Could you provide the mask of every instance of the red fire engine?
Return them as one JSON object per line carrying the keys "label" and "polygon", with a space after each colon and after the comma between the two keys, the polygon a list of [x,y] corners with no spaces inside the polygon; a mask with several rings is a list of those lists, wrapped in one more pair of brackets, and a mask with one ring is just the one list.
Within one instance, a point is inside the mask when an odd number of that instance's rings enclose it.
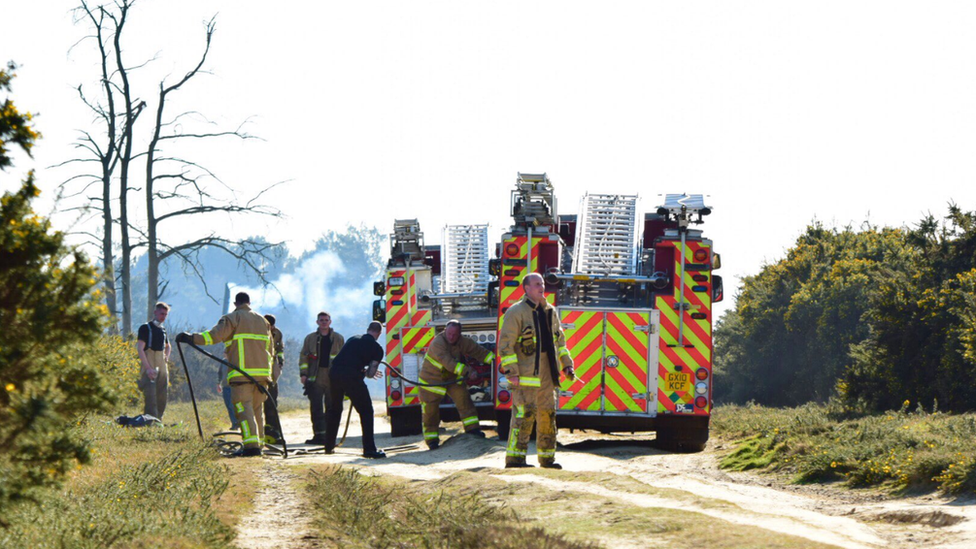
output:
{"label": "red fire engine", "polygon": [[[510,207],[513,223],[489,259],[487,225],[447,226],[441,246],[425,246],[417,220],[396,220],[385,281],[376,283],[373,292],[386,298],[374,303],[373,318],[385,322],[387,361],[410,379],[416,379],[427,346],[449,319],[461,319],[466,335],[494,352],[499,324],[508,308],[522,298],[521,279],[531,271],[545,276],[547,299],[557,307],[579,379],[563,379],[559,389],[557,419],[558,427],[598,430],[602,432],[656,431],[659,446],[673,450],[700,450],[707,440],[712,398],[712,303],[722,300],[722,279],[711,272],[720,267],[720,259],[700,231],[690,228],[711,213],[700,195],[667,195],[656,211],[639,218],[637,195],[587,194],[582,199],[578,215],[558,215],[553,185],[545,174],[519,174]],[[507,438],[512,397],[505,378],[495,368],[484,367],[481,379],[468,385],[481,420],[496,420],[500,437]],[[420,433],[419,388],[392,374],[387,377],[387,404],[394,437]],[[457,420],[457,411],[448,399],[442,407],[443,420]]]}

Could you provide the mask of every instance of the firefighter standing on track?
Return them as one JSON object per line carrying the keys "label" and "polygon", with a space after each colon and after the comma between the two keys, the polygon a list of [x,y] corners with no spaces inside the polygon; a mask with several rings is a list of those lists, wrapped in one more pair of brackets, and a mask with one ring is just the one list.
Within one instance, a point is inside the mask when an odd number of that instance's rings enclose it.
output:
{"label": "firefighter standing on track", "polygon": [[272,399],[266,399],[263,406],[265,421],[265,434],[264,441],[269,444],[280,444],[283,437],[274,426],[278,424],[278,417],[276,405],[278,396],[278,383],[284,363],[283,333],[276,326],[276,317],[271,314],[267,314],[263,317],[270,323],[273,347],[272,382],[268,389]]}
{"label": "firefighter standing on track", "polygon": [[[485,363],[491,363],[494,359],[494,354],[470,339],[461,336],[462,326],[458,320],[450,320],[444,330],[434,338],[429,347],[420,372],[420,380],[425,383],[435,384],[461,379],[469,375],[478,375],[463,362],[465,356]],[[436,387],[421,386],[420,396],[422,412],[424,438],[429,449],[436,449],[439,445],[440,405],[445,395],[449,395],[456,406],[466,434],[485,437],[480,428],[477,412],[464,383],[462,381],[452,385]]]}
{"label": "firefighter standing on track", "polygon": [[[270,324],[264,317],[250,309],[248,294],[241,292],[235,296],[235,311],[221,317],[217,324],[208,331],[198,334],[182,333],[177,336],[177,343],[191,342],[197,345],[209,345],[224,342],[227,361],[245,372],[267,389],[272,380],[272,336]],[[256,385],[238,371],[230,369],[226,377],[231,386],[231,397],[235,412],[240,423],[244,449],[239,455],[246,457],[261,455],[264,425],[261,405],[265,400],[265,395]]]}
{"label": "firefighter standing on track", "polygon": [[339,353],[345,342],[344,337],[331,328],[331,316],[325,311],[318,313],[316,322],[319,329],[306,336],[299,357],[299,365],[301,380],[310,403],[310,413],[313,430],[313,438],[306,440],[306,444],[326,444],[327,412],[330,405],[330,379],[329,374],[332,361]]}
{"label": "firefighter standing on track", "polygon": [[538,425],[537,452],[540,465],[545,468],[562,469],[555,461],[556,429],[555,408],[559,377],[558,360],[566,377],[574,377],[573,362],[568,350],[558,314],[545,298],[545,282],[539,273],[530,273],[521,280],[525,297],[505,312],[499,340],[500,369],[513,389],[513,413],[506,455],[506,467],[532,467],[526,463],[526,454],[533,427]]}

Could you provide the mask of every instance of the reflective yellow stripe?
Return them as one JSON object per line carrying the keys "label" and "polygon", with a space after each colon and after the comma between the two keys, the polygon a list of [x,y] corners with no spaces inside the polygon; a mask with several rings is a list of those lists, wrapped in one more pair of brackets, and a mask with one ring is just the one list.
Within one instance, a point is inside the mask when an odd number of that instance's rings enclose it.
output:
{"label": "reflective yellow stripe", "polygon": [[541,379],[537,377],[519,377],[519,385],[526,387],[541,387]]}
{"label": "reflective yellow stripe", "polygon": [[506,366],[517,363],[517,356],[513,354],[514,355],[509,355],[501,357],[501,365]]}
{"label": "reflective yellow stripe", "polygon": [[205,345],[211,345],[213,344],[213,340],[211,335],[208,331],[201,334],[204,339]]}
{"label": "reflective yellow stripe", "polygon": [[426,360],[433,364],[437,369],[442,370],[444,369],[443,365],[431,356],[427,354],[426,359]]}
{"label": "reflective yellow stripe", "polygon": [[[235,341],[238,347],[238,362],[237,367],[245,373],[253,377],[271,377],[272,358],[270,354],[270,345],[271,339],[269,335],[261,334],[242,333],[233,335],[230,341],[225,344],[229,347]],[[266,367],[258,368],[247,368],[244,344],[246,340],[261,341],[267,342],[266,349],[269,353],[269,359]],[[234,377],[239,377],[244,375],[236,370],[230,370],[227,376],[228,380]]]}
{"label": "reflective yellow stripe", "polygon": [[551,449],[553,450],[541,450],[537,452],[537,454],[539,458],[545,458],[554,457],[555,455],[555,449]]}
{"label": "reflective yellow stripe", "polygon": [[493,352],[489,352],[484,361],[485,364],[491,364],[495,361],[495,356]]}
{"label": "reflective yellow stripe", "polygon": [[266,335],[256,334],[243,333],[241,334],[235,334],[231,339],[238,340],[251,340],[266,341],[270,341],[270,337]]}
{"label": "reflective yellow stripe", "polygon": [[516,457],[520,457],[524,458],[526,454],[525,450],[520,450],[516,447],[520,429],[516,428],[512,428],[510,432],[509,441],[506,453],[507,456]]}
{"label": "reflective yellow stripe", "polygon": [[473,417],[468,417],[463,419],[462,421],[463,425],[468,426],[479,423],[478,417],[476,416],[471,416]]}
{"label": "reflective yellow stripe", "polygon": [[440,395],[446,395],[446,387],[433,387],[421,386],[420,388],[429,392]]}
{"label": "reflective yellow stripe", "polygon": [[558,355],[560,358],[564,356],[570,356],[570,351],[565,347],[561,347],[559,351]]}
{"label": "reflective yellow stripe", "polygon": [[463,372],[465,368],[465,364],[458,362],[454,370],[454,373],[458,376],[460,376]]}

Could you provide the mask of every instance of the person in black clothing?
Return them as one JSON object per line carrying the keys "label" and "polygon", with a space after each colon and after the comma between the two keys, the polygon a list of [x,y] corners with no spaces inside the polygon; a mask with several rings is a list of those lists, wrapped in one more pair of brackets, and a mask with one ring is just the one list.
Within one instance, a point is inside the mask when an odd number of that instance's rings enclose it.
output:
{"label": "person in black clothing", "polygon": [[168,364],[171,347],[164,324],[170,309],[168,304],[160,302],[155,305],[152,321],[142,325],[138,328],[136,345],[138,354],[142,367],[142,375],[138,385],[144,395],[144,413],[162,420],[167,404],[167,390],[169,381]]}
{"label": "person in black clothing", "polygon": [[342,413],[344,396],[348,396],[352,405],[359,415],[362,428],[363,456],[369,458],[386,458],[385,452],[376,449],[373,433],[374,429],[373,423],[374,415],[371,399],[364,378],[368,376],[378,380],[383,375],[378,369],[380,361],[384,358],[383,348],[377,341],[383,326],[378,322],[372,322],[364,335],[351,337],[345,344],[337,356],[333,359],[329,374],[330,378],[330,405],[328,409],[327,439],[325,446],[326,453],[333,453]]}

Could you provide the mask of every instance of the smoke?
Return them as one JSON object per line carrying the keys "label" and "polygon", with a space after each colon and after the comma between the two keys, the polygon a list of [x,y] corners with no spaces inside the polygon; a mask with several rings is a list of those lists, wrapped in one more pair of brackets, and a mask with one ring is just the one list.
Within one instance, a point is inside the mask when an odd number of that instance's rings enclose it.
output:
{"label": "smoke", "polygon": [[372,291],[372,278],[365,280],[361,269],[350,269],[332,250],[321,250],[301,259],[294,264],[293,272],[285,273],[274,279],[268,287],[260,288],[237,287],[233,291],[245,291],[250,295],[253,309],[263,312],[272,312],[276,314],[279,328],[313,331],[317,313],[324,310],[332,316],[334,329],[347,336],[364,332],[371,316],[371,305],[374,298]]}

